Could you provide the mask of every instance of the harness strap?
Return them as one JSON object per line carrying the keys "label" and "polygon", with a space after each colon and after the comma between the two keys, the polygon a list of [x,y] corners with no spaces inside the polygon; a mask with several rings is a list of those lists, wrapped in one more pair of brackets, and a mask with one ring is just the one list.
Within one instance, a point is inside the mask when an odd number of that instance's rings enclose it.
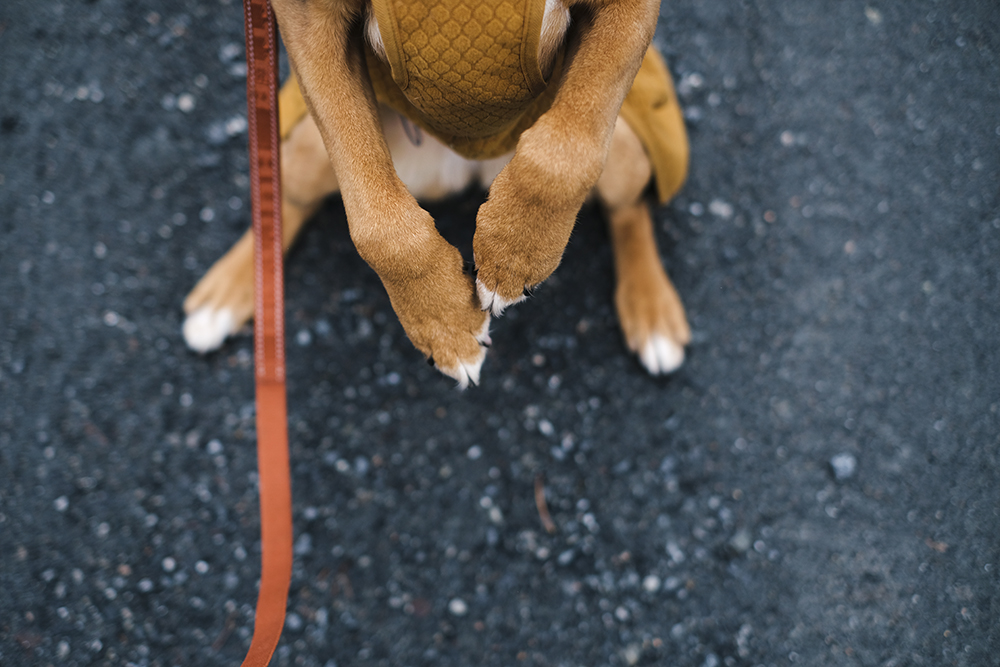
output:
{"label": "harness strap", "polygon": [[254,329],[259,491],[261,520],[262,572],[255,617],[254,635],[242,667],[266,667],[278,643],[284,623],[292,566],[292,521],[288,445],[284,350],[282,248],[280,193],[280,149],[277,106],[277,33],[275,16],[268,0],[244,0],[246,35],[248,117],[255,271],[255,296]]}

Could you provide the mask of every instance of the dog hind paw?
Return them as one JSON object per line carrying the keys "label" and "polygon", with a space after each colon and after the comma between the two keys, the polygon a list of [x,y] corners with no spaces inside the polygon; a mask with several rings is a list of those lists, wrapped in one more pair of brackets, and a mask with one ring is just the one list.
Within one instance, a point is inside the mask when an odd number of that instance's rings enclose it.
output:
{"label": "dog hind paw", "polygon": [[190,349],[203,354],[219,348],[228,336],[236,332],[237,327],[233,313],[229,308],[216,309],[209,307],[203,307],[196,310],[186,317],[182,327],[182,333],[186,343]]}
{"label": "dog hind paw", "polygon": [[658,334],[652,334],[639,351],[639,360],[651,375],[668,374],[678,369],[683,363],[685,356],[684,348],[669,338]]}

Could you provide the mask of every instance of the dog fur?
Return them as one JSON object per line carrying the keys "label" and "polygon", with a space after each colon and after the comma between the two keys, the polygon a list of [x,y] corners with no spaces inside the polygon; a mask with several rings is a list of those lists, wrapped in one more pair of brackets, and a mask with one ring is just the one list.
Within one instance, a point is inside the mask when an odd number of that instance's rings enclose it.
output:
{"label": "dog fur", "polygon": [[[428,134],[418,146],[409,140],[396,113],[376,103],[365,65],[362,40],[367,36],[377,54],[380,47],[379,32],[364,0],[272,0],[289,56],[310,112],[282,142],[282,208],[285,251],[327,195],[341,193],[352,239],[360,255],[376,271],[411,342],[441,370],[464,387],[478,382],[489,339],[490,316],[497,316],[545,280],[558,266],[580,207],[593,192],[608,217],[616,270],[616,306],[625,341],[651,374],[669,373],[681,365],[690,333],[681,301],[663,269],[656,246],[650,209],[643,196],[652,174],[652,166],[637,135],[617,114],[656,27],[658,0],[547,0],[538,60],[546,68],[566,37],[571,14],[578,39],[567,57],[568,65],[551,107],[519,139],[514,153],[483,162],[465,159]],[[184,337],[191,348],[203,353],[216,348],[253,316],[253,239],[249,231],[210,269],[185,300]],[[459,192],[473,182],[489,189],[489,197],[479,210],[473,244],[477,278],[467,275],[459,252],[439,235],[430,216],[416,203]]]}

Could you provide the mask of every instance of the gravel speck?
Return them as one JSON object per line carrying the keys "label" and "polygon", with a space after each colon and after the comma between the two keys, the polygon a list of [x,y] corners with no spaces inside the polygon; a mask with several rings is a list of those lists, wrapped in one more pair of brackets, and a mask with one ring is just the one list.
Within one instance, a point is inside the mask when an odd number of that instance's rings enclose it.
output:
{"label": "gravel speck", "polygon": [[449,602],[448,607],[450,613],[457,617],[465,616],[468,612],[468,607],[465,601],[460,598],[454,598]]}
{"label": "gravel speck", "polygon": [[835,477],[839,481],[844,481],[853,477],[856,471],[857,463],[855,456],[849,453],[841,453],[832,457],[829,462]]}
{"label": "gravel speck", "polygon": [[748,551],[752,544],[752,539],[750,533],[743,528],[735,533],[729,541],[730,546],[736,551],[740,553],[744,553]]}

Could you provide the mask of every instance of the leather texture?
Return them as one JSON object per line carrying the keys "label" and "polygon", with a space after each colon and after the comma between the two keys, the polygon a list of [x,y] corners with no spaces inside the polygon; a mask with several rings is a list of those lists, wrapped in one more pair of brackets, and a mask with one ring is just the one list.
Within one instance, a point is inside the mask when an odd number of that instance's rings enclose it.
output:
{"label": "leather texture", "polygon": [[248,71],[247,88],[250,149],[251,193],[254,240],[255,276],[254,294],[255,302],[254,324],[257,444],[261,524],[261,579],[256,608],[253,637],[242,667],[267,667],[282,633],[292,569],[292,524],[284,351],[282,246],[277,71],[278,49],[275,17],[268,0],[244,0]]}

